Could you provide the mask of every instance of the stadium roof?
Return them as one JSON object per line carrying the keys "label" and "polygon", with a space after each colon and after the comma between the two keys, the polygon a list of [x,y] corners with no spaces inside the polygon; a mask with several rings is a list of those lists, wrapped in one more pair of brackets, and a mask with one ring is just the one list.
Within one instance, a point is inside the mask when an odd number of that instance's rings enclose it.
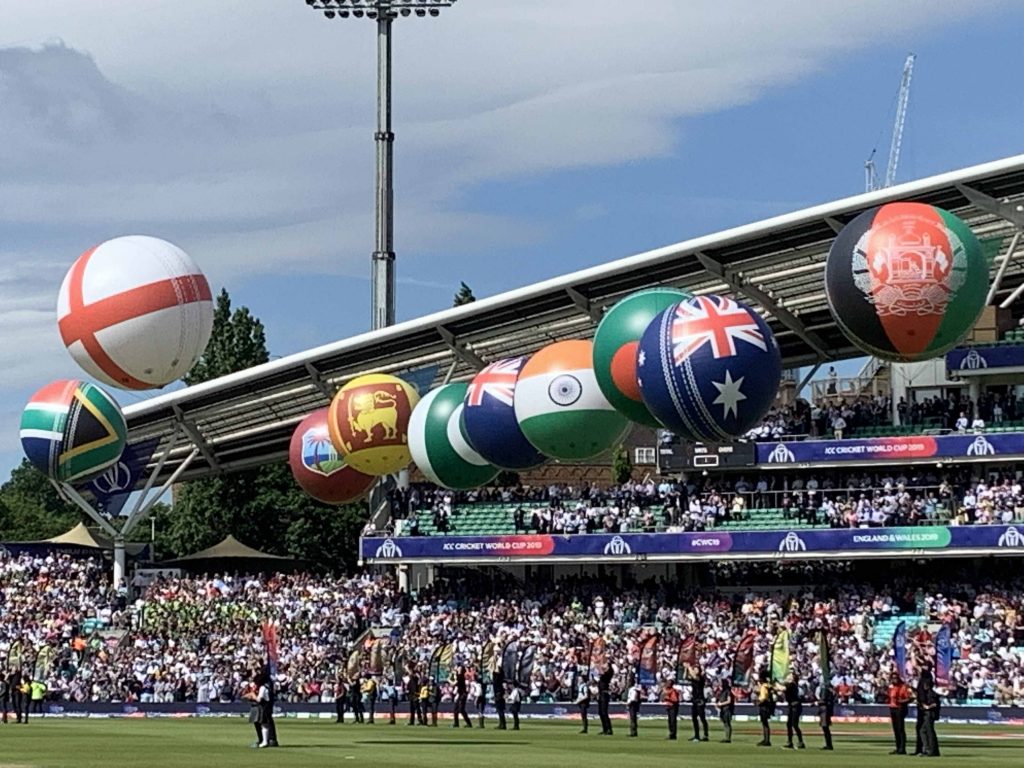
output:
{"label": "stadium roof", "polygon": [[979,237],[1000,249],[992,264],[993,273],[1008,260],[995,301],[1000,301],[1024,280],[1024,259],[1012,260],[1018,227],[1024,227],[1024,154],[825,204],[642,253],[298,353],[211,381],[158,396],[126,407],[130,443],[159,436],[158,457],[167,454],[159,474],[161,481],[171,476],[187,456],[198,451],[178,480],[285,460],[292,430],[307,413],[328,404],[331,394],[348,379],[365,372],[397,372],[436,367],[438,377],[466,378],[488,361],[529,353],[554,340],[592,336],[603,310],[631,291],[657,285],[728,294],[755,304],[769,321],[777,337],[786,366],[795,367],[862,355],[835,325],[826,304],[823,279],[824,261],[836,233],[863,210],[890,201],[920,201],[953,211],[966,220]]}

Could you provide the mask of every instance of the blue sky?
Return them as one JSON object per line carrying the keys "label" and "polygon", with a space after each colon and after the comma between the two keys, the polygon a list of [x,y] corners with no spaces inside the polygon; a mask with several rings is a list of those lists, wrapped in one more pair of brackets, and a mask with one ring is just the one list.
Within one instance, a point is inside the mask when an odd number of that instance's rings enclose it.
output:
{"label": "blue sky", "polygon": [[[565,0],[566,14],[553,19],[544,1],[462,0],[441,18],[396,25],[396,223],[399,319],[446,307],[461,279],[483,296],[643,250],[862,191],[864,159],[877,141],[883,167],[900,71],[907,51],[917,54],[900,181],[1018,153],[1024,110],[1012,76],[1024,63],[1019,37],[1024,10],[1018,3],[937,4],[926,2],[647,2],[659,25],[618,13],[621,2]],[[16,419],[31,391],[53,378],[79,375],[56,335],[53,307],[62,276],[79,252],[106,238],[139,232],[165,237],[188,250],[211,279],[266,322],[272,355],[284,355],[363,330],[368,326],[369,253],[372,248],[373,29],[369,24],[319,20],[298,0],[225,0],[215,6],[154,0],[147,15],[123,0],[58,0],[0,11],[0,314],[0,474],[20,460]]]}

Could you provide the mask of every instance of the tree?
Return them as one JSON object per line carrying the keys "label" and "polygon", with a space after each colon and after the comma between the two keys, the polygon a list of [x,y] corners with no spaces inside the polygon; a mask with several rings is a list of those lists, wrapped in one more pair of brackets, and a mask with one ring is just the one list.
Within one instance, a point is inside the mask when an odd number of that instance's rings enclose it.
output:
{"label": "tree", "polygon": [[216,300],[212,335],[204,353],[189,372],[182,379],[189,386],[267,362],[270,358],[266,346],[265,330],[261,321],[252,316],[248,308],[243,306],[232,313],[230,297],[226,289],[222,289]]}
{"label": "tree", "polygon": [[471,288],[464,282],[460,280],[460,287],[453,299],[453,307],[456,307],[471,303],[476,301],[476,298]]}
{"label": "tree", "polygon": [[[249,545],[270,553],[301,558],[311,563],[331,567],[356,565],[358,536],[365,522],[365,505],[351,505],[340,509],[321,504],[308,496],[296,485],[285,463],[187,481],[176,493],[172,510],[159,523],[159,546],[174,554],[181,556],[215,544],[229,534]],[[262,323],[243,307],[232,312],[230,298],[223,289],[218,297],[211,340],[203,356],[184,379],[192,385],[268,361],[269,357]]]}
{"label": "tree", "polygon": [[65,532],[82,519],[78,508],[62,499],[45,474],[25,459],[12,471],[9,480],[0,487],[0,538],[11,541],[28,541],[49,538]]}
{"label": "tree", "polygon": [[623,484],[632,478],[633,466],[628,449],[624,446],[620,445],[615,451],[613,458],[612,469],[612,482],[617,485]]}

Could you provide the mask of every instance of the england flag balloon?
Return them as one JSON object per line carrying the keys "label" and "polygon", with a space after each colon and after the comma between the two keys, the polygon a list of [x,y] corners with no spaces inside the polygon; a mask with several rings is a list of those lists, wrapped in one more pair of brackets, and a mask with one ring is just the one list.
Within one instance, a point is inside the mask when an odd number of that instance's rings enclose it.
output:
{"label": "england flag balloon", "polygon": [[470,445],[486,460],[500,469],[513,470],[522,470],[540,466],[547,459],[525,437],[518,423],[514,406],[514,399],[519,372],[527,361],[525,357],[497,361],[488,365],[473,378],[467,391],[462,414],[463,431]]}
{"label": "england flag balloon", "polygon": [[660,313],[650,324],[641,338],[638,352],[637,371],[643,401],[660,423],[681,437],[704,442],[720,442],[741,436],[761,420],[775,399],[781,380],[781,357],[774,336],[766,322],[749,307],[728,297],[708,295],[686,299]]}
{"label": "england flag balloon", "polygon": [[132,390],[164,387],[186,374],[205,349],[212,331],[213,315],[212,295],[205,276],[185,252],[167,241],[147,236],[129,236],[112,239],[81,254],[63,280],[58,299],[58,327],[62,340],[75,361],[93,377],[109,385]]}

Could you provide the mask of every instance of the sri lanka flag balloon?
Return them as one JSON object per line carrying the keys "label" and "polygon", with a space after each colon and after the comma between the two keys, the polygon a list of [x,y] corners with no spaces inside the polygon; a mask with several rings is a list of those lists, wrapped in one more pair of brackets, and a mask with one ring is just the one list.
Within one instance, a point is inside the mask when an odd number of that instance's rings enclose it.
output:
{"label": "sri lanka flag balloon", "polygon": [[517,421],[514,406],[518,377],[527,357],[500,360],[490,364],[478,373],[470,383],[466,394],[462,416],[463,431],[470,445],[486,460],[498,468],[509,470],[521,470],[540,466],[547,459],[525,437]]}
{"label": "sri lanka flag balloon", "polygon": [[781,358],[774,336],[766,322],[749,307],[728,297],[708,295],[688,298],[660,313],[650,324],[641,338],[637,362],[638,378],[644,403],[661,423],[681,437],[706,442],[719,442],[741,436],[761,420],[775,399],[781,380]]}
{"label": "sri lanka flag balloon", "polygon": [[593,366],[598,385],[606,398],[616,409],[630,420],[653,427],[661,426],[643,403],[637,379],[636,361],[640,337],[657,314],[691,295],[681,290],[660,287],[634,293],[619,301],[604,315],[595,333],[593,351]]}
{"label": "sri lanka flag balloon", "polygon": [[468,385],[464,383],[453,383],[436,388],[423,397],[412,412],[409,428],[409,445],[413,460],[422,473],[435,484],[452,489],[469,489],[487,484],[497,476],[499,469],[487,462],[468,442],[463,430],[461,417]]}
{"label": "sri lanka flag balloon", "polygon": [[965,222],[943,209],[919,203],[891,203],[865,211],[841,230],[827,257],[825,273],[826,298],[836,323],[853,344],[865,352],[890,361],[919,361],[939,356],[955,346],[973,326],[984,307],[988,286],[988,263],[978,240]]}
{"label": "sri lanka flag balloon", "polygon": [[629,425],[628,420],[613,408],[598,386],[593,367],[593,344],[585,340],[569,340],[548,345],[533,355],[519,373],[515,403],[515,412],[524,435],[539,450],[550,457],[571,461],[593,458],[611,447],[622,438]]}

